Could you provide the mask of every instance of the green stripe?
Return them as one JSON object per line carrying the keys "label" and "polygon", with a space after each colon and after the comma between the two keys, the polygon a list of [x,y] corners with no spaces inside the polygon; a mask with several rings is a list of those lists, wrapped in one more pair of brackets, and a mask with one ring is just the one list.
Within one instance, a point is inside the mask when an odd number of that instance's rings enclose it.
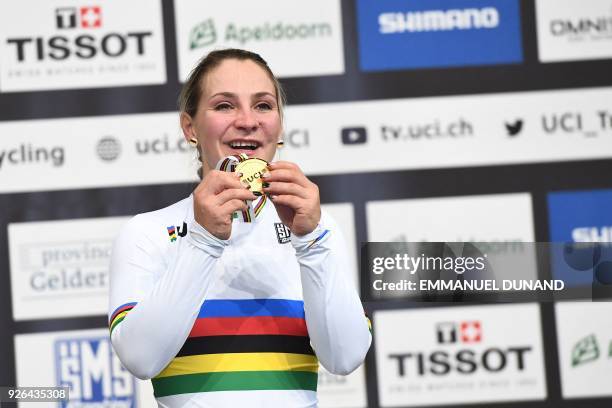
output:
{"label": "green stripe", "polygon": [[152,378],[155,397],[162,397],[171,395],[202,392],[221,391],[266,390],[307,390],[316,391],[318,374],[313,372],[293,371],[237,371],[235,372],[201,373],[158,378]]}
{"label": "green stripe", "polygon": [[110,333],[112,334],[112,332],[117,325],[123,320],[124,320],[125,316],[123,316],[113,321],[113,322],[110,329]]}

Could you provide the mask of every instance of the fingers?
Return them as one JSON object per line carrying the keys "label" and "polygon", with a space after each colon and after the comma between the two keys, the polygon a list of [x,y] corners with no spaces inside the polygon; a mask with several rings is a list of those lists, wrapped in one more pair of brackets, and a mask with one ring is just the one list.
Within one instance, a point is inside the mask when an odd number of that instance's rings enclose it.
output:
{"label": "fingers", "polygon": [[264,182],[270,182],[274,181],[291,182],[300,185],[304,187],[308,187],[310,182],[306,177],[298,166],[289,162],[275,162],[268,165],[269,172],[264,175]]}
{"label": "fingers", "polygon": [[300,208],[304,202],[301,198],[291,195],[278,195],[272,197],[272,200],[275,205],[282,205],[287,206],[294,209]]}
{"label": "fingers", "polygon": [[236,199],[231,199],[223,204],[221,207],[222,212],[225,214],[231,214],[235,212],[236,211],[245,211],[249,208],[248,207],[244,200]]}
{"label": "fingers", "polygon": [[293,195],[304,199],[308,199],[312,194],[309,190],[300,185],[294,183],[286,182],[268,182],[266,181],[264,185],[264,192],[270,195]]}
{"label": "fingers", "polygon": [[276,161],[268,164],[269,169],[288,169],[299,170],[301,173],[301,170],[298,165],[292,162],[286,161]]}
{"label": "fingers", "polygon": [[206,176],[201,184],[198,188],[202,188],[206,193],[216,195],[228,189],[245,189],[245,188],[240,181],[240,177],[239,173],[231,172],[227,172],[215,170],[211,170]]}
{"label": "fingers", "polygon": [[219,205],[223,205],[227,202],[235,199],[242,200],[255,200],[256,196],[249,190],[242,186],[239,188],[234,188],[226,189],[216,195],[216,203]]}

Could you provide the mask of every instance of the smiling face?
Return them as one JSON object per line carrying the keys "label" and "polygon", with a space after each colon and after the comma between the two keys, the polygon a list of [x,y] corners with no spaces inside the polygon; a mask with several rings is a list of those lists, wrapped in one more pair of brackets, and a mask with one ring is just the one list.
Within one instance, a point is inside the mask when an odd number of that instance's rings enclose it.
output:
{"label": "smiling face", "polygon": [[196,137],[202,153],[204,175],[213,168],[219,160],[226,156],[244,153],[249,156],[271,161],[275,154],[282,127],[274,84],[264,69],[251,60],[226,59],[200,80],[201,94],[196,113],[193,117],[184,112],[181,115],[181,125],[186,138]]}

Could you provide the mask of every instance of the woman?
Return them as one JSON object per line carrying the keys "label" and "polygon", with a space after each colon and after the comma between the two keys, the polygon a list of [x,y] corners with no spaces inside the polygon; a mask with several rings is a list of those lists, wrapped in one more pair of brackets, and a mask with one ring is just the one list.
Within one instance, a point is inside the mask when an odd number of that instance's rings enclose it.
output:
{"label": "woman", "polygon": [[[201,406],[212,407],[315,407],[318,360],[333,374],[348,374],[361,364],[372,340],[359,298],[348,276],[345,244],[338,228],[328,216],[320,212],[318,187],[307,179],[296,164],[280,161],[269,164],[263,196],[256,196],[239,180],[239,174],[214,169],[223,158],[243,154],[272,162],[282,130],[282,88],[261,56],[247,51],[230,49],[212,52],[197,65],[185,85],[180,100],[182,130],[186,139],[199,150],[201,182],[189,197],[166,208],[133,217],[122,230],[114,245],[111,267],[110,324],[113,347],[125,367],[137,377],[152,380],[158,404],[163,407]],[[255,216],[248,222],[232,214],[248,209],[249,204]]]}

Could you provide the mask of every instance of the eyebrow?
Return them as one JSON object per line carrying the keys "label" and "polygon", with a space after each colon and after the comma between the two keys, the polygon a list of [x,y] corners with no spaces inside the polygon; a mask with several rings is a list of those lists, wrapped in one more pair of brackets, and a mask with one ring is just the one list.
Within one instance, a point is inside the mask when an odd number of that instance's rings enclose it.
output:
{"label": "eyebrow", "polygon": [[[234,93],[228,92],[220,92],[211,96],[209,99],[211,99],[217,96],[221,96],[229,98],[234,98],[238,96]],[[263,91],[262,92],[258,92],[254,94],[254,97],[259,98],[265,96],[270,96],[274,98],[275,98],[275,95],[269,92]]]}

